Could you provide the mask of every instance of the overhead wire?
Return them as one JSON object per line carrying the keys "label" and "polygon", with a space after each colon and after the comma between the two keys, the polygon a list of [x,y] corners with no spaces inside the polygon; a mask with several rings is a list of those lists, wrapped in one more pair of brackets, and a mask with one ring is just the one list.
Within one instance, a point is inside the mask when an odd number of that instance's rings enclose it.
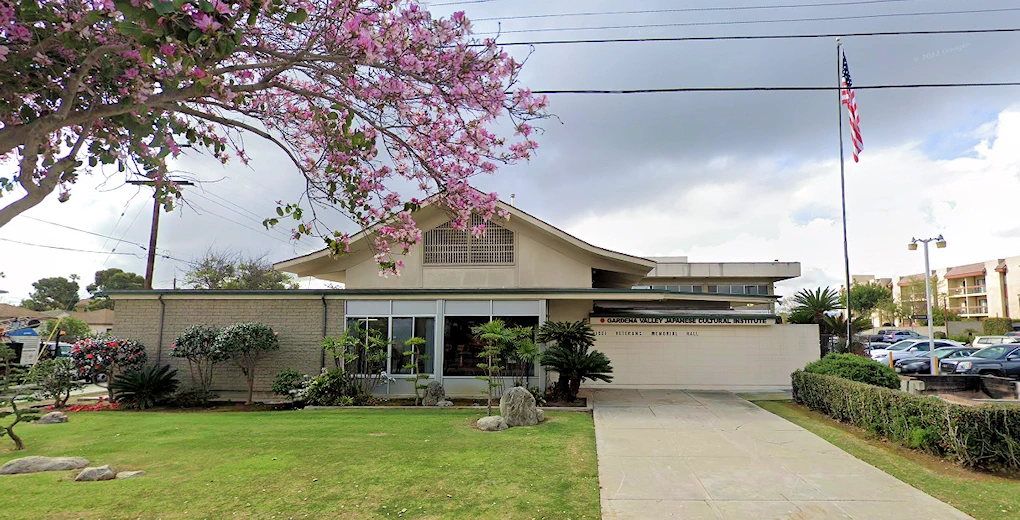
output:
{"label": "overhead wire", "polygon": [[261,230],[252,227],[209,210],[202,207],[190,200],[189,205],[198,211],[202,211],[211,215],[253,231],[260,233],[270,238],[286,244],[291,245],[289,241],[281,239],[274,235],[268,234],[265,229]]}
{"label": "overhead wire", "polygon": [[[992,28],[988,29],[925,30],[907,31],[882,31],[839,33],[821,33],[772,35],[699,36],[630,38],[582,39],[566,40],[543,40],[531,41],[499,42],[499,46],[530,46],[576,44],[617,43],[674,42],[708,41],[806,39],[848,37],[876,37],[910,35],[974,34],[989,33],[1011,33],[1020,32],[1020,28]],[[474,46],[483,46],[480,42]]]}
{"label": "overhead wire", "polygon": [[89,250],[42,244],[31,243],[7,238],[0,237],[0,241],[3,241],[28,246],[67,251],[82,253],[118,255],[125,255],[134,256],[138,258],[143,258],[136,253],[130,252],[119,252],[107,251]]}
{"label": "overhead wire", "polygon": [[[203,200],[216,205],[222,208],[232,212],[235,214],[252,221],[259,225],[262,225],[263,221],[234,209],[208,197],[206,197],[199,193],[191,191],[190,196],[197,196]],[[286,233],[277,228],[270,229],[264,229],[265,232],[274,232],[279,235],[287,236]]]}
{"label": "overhead wire", "polygon": [[[836,91],[842,87],[836,86],[759,86],[741,87],[676,87],[641,89],[574,89],[552,90],[532,90],[534,94],[552,95],[559,94],[642,94],[665,93],[694,92],[751,92],[760,91],[765,92],[786,91],[790,92],[803,91]],[[1020,86],[1020,81],[1013,82],[957,83],[931,83],[879,85],[854,85],[854,90],[874,90],[924,88],[951,88],[976,87]]]}
{"label": "overhead wire", "polygon": [[470,18],[472,22],[554,18],[571,17],[606,16],[645,14],[662,14],[700,12],[717,12],[738,11],[769,10],[803,8],[836,7],[915,2],[920,0],[856,0],[844,2],[807,3],[771,5],[696,7],[660,9],[629,10],[625,11],[592,11],[568,13],[554,13],[527,15],[521,15],[475,18]]}
{"label": "overhead wire", "polygon": [[697,22],[683,22],[659,24],[640,24],[574,27],[537,28],[493,31],[475,33],[479,35],[493,35],[523,33],[577,31],[588,31],[630,29],[643,29],[712,26],[720,26],[762,24],[828,21],[841,21],[918,16],[933,16],[1013,12],[1020,11],[1020,7],[1004,8],[947,11],[900,13],[886,13],[840,16],[772,19],[766,20],[753,20]]}
{"label": "overhead wire", "polygon": [[144,250],[147,250],[147,246],[139,243],[120,239],[112,236],[94,232],[77,228],[63,224],[49,221],[26,215],[23,215],[22,218],[35,221],[54,226],[59,227],[73,231],[87,234],[107,239],[118,240],[122,242],[137,246]]}

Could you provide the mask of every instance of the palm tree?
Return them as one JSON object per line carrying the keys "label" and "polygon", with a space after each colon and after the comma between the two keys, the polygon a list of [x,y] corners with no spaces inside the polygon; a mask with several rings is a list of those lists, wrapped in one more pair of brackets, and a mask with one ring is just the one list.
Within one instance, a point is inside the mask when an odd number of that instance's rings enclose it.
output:
{"label": "palm tree", "polygon": [[555,389],[556,395],[569,402],[576,400],[580,383],[585,379],[598,380],[609,382],[613,380],[611,362],[603,352],[589,350],[595,344],[595,334],[589,323],[585,321],[575,322],[547,322],[540,327],[537,338],[540,343],[552,344],[541,358],[542,365],[546,368],[554,370],[559,374]]}
{"label": "palm tree", "polygon": [[840,302],[839,292],[828,287],[824,288],[819,288],[813,291],[809,289],[802,289],[795,294],[792,301],[793,305],[790,316],[790,322],[796,324],[817,324],[823,329],[827,329],[825,319],[830,312],[843,308]]}

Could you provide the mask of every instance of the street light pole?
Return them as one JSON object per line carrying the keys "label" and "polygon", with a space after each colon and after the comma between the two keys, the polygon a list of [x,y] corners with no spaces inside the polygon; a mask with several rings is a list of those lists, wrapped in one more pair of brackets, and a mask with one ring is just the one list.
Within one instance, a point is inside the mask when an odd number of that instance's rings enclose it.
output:
{"label": "street light pole", "polygon": [[[932,302],[931,279],[929,259],[929,242],[935,241],[937,248],[946,248],[946,242],[940,234],[937,238],[920,239],[912,238],[911,242],[908,247],[911,250],[916,250],[918,241],[924,244],[924,256],[925,268],[924,272],[926,295],[926,319],[928,331],[930,367],[930,374],[935,376],[938,372],[937,359],[935,355],[934,340],[934,330],[932,308]],[[890,352],[890,358],[893,356]]]}

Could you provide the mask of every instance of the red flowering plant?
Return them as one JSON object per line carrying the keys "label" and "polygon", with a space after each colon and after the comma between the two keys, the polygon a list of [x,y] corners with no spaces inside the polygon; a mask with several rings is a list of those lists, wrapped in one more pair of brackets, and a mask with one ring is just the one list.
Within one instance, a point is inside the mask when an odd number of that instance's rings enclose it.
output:
{"label": "red flowering plant", "polygon": [[107,387],[110,392],[111,402],[113,397],[109,384],[112,379],[126,371],[140,369],[145,365],[146,355],[144,346],[140,343],[133,340],[110,337],[101,337],[97,338],[85,338],[78,341],[73,345],[70,351],[70,357],[74,362],[78,375],[85,379],[98,382],[104,374],[107,379]]}

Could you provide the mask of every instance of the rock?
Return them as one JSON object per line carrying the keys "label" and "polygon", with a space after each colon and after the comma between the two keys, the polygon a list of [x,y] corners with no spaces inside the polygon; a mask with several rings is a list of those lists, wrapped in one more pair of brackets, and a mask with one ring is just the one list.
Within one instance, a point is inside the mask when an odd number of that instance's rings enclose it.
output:
{"label": "rock", "polygon": [[128,479],[144,475],[147,473],[144,471],[140,470],[138,471],[124,471],[116,473],[115,479]]}
{"label": "rock", "polygon": [[116,475],[109,465],[103,465],[105,466],[93,467],[86,467],[75,477],[74,481],[102,481],[114,479]]}
{"label": "rock", "polygon": [[39,424],[52,424],[63,423],[68,421],[67,415],[61,412],[54,411],[46,414],[39,418],[36,422]]}
{"label": "rock", "polygon": [[532,426],[539,423],[535,398],[525,387],[514,387],[507,392],[501,397],[499,406],[501,415],[509,426]]}
{"label": "rock", "polygon": [[506,430],[508,427],[507,423],[503,417],[499,416],[488,416],[480,418],[477,422],[477,425],[480,430],[487,431],[499,431]]}
{"label": "rock", "polygon": [[436,406],[438,402],[445,400],[445,390],[442,384],[437,381],[430,381],[424,391],[424,395],[422,403],[425,406]]}
{"label": "rock", "polygon": [[536,416],[539,423],[543,422],[545,421],[545,417],[544,412],[541,408],[537,409]]}
{"label": "rock", "polygon": [[453,405],[452,401],[446,400],[445,399],[435,403],[435,406],[440,407],[446,407],[453,406]]}
{"label": "rock", "polygon": [[54,457],[30,456],[9,461],[0,467],[0,475],[26,474],[47,471],[62,471],[85,468],[89,462],[87,459],[79,457]]}

